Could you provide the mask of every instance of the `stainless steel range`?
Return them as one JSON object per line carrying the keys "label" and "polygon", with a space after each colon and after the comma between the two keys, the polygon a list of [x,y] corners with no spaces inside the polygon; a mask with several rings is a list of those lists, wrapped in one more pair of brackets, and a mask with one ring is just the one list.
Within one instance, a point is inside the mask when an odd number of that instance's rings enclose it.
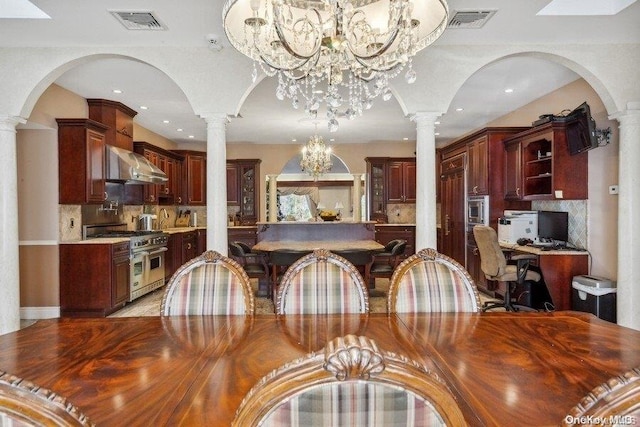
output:
{"label": "stainless steel range", "polygon": [[83,238],[87,239],[103,237],[129,237],[130,241],[130,294],[129,301],[133,300],[163,286],[165,282],[165,254],[167,250],[168,235],[158,231],[126,231],[126,224],[101,224],[83,226]]}

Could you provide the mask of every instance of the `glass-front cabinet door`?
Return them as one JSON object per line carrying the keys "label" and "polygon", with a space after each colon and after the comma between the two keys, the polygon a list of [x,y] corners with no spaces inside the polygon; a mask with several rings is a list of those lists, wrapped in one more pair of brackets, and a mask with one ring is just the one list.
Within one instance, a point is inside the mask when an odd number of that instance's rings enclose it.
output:
{"label": "glass-front cabinet door", "polygon": [[386,172],[385,170],[387,162],[385,158],[366,158],[369,183],[368,187],[369,213],[369,219],[376,222],[387,223],[386,202],[387,198],[386,193]]}

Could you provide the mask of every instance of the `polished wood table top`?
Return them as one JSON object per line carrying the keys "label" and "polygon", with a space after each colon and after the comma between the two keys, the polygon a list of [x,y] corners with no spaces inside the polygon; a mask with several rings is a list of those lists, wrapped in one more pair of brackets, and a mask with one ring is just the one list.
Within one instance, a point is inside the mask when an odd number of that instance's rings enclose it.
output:
{"label": "polished wood table top", "polygon": [[407,314],[389,316],[385,314],[309,316],[201,316],[162,318],[158,317],[42,320],[20,331],[0,336],[0,369],[29,380],[64,396],[100,426],[143,425],[198,425],[229,426],[244,396],[258,380],[275,368],[313,351],[321,350],[331,338],[348,334],[366,335],[376,341],[380,348],[402,354],[425,364],[448,383],[469,424],[495,426],[520,425],[542,426],[559,424],[567,412],[589,391],[612,376],[640,365],[640,332],[617,326],[585,313],[557,312],[553,313]]}
{"label": "polished wood table top", "polygon": [[351,249],[356,250],[379,251],[383,250],[385,246],[373,240],[345,240],[317,241],[313,240],[307,241],[282,240],[274,241],[264,240],[259,242],[251,248],[252,250],[262,252],[269,252],[282,249],[297,250],[307,250],[311,251],[315,249],[326,249],[330,251],[350,250]]}

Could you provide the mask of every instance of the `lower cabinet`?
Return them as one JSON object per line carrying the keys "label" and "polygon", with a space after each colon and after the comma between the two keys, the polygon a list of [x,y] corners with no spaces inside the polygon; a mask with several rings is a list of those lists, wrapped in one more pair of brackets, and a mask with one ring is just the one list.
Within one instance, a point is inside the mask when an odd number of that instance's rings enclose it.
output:
{"label": "lower cabinet", "polygon": [[238,226],[236,227],[228,227],[228,242],[240,241],[249,245],[254,246],[257,242],[257,226]]}
{"label": "lower cabinet", "polygon": [[91,243],[65,244],[60,244],[60,295],[61,315],[68,317],[104,317],[123,307],[129,298],[130,280],[129,241],[112,244]]}
{"label": "lower cabinet", "polygon": [[379,243],[383,245],[394,239],[403,239],[407,241],[406,249],[403,258],[407,258],[409,256],[414,254],[416,250],[415,245],[415,226],[411,225],[375,225],[375,240]]}
{"label": "lower cabinet", "polygon": [[496,282],[487,280],[481,268],[481,260],[479,250],[476,244],[473,232],[467,232],[467,244],[466,268],[476,284],[478,290],[483,292],[489,295],[494,296]]}
{"label": "lower cabinet", "polygon": [[206,249],[206,229],[199,229],[169,234],[167,245],[167,251],[165,257],[165,281],[168,281],[171,277],[182,265],[201,254]]}

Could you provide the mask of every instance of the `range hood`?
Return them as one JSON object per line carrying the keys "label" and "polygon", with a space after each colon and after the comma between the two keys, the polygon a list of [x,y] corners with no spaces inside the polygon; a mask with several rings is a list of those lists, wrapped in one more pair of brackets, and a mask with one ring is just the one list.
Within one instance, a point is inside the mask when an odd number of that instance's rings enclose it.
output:
{"label": "range hood", "polygon": [[113,146],[107,144],[106,149],[107,166],[106,181],[113,181],[136,184],[160,184],[168,181],[166,174],[143,156],[128,150]]}

